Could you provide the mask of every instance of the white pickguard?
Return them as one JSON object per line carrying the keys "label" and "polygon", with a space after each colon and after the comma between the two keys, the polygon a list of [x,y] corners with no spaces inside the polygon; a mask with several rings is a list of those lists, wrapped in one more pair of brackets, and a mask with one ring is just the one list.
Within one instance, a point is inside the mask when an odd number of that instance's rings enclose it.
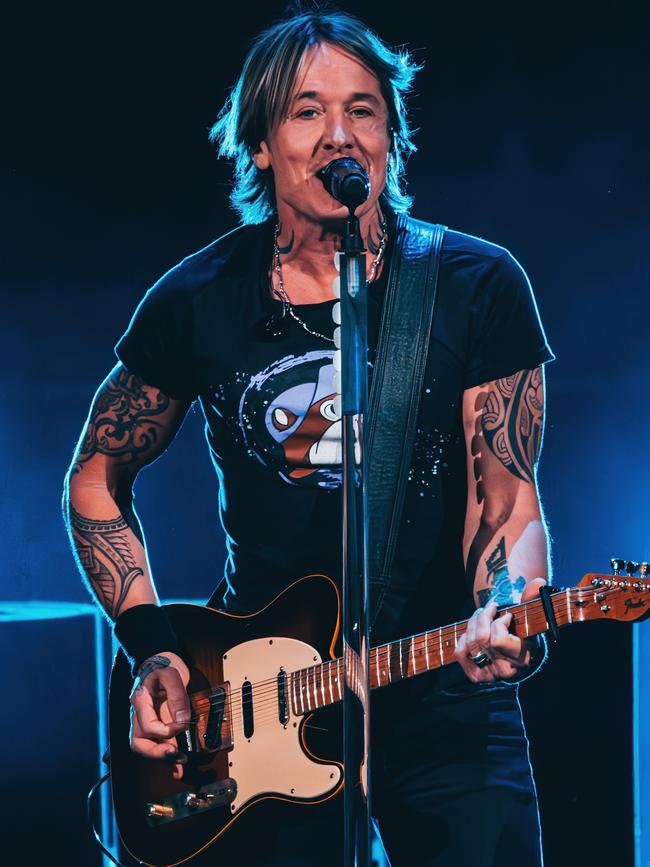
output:
{"label": "white pickguard", "polygon": [[[300,742],[299,727],[303,716],[294,716],[290,698],[290,672],[311,666],[322,660],[316,650],[305,643],[287,637],[274,637],[249,641],[229,649],[223,659],[224,680],[230,683],[233,747],[229,754],[229,775],[237,781],[237,795],[230,812],[235,813],[251,799],[264,793],[303,799],[319,799],[338,786],[343,771],[337,764],[319,764],[306,755]],[[253,685],[252,699],[254,719],[254,732],[249,740],[244,734],[241,701],[241,687],[246,680]],[[276,678],[282,666],[287,673],[287,688],[289,719],[285,726],[280,722],[278,708]]]}

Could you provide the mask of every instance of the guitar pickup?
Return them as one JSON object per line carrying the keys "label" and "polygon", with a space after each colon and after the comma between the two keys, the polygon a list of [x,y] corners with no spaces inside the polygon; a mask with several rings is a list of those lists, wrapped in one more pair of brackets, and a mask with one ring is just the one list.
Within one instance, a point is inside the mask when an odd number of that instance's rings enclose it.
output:
{"label": "guitar pickup", "polygon": [[280,723],[285,726],[289,720],[289,710],[287,688],[287,676],[285,671],[282,667],[277,676],[278,713]]}
{"label": "guitar pickup", "polygon": [[210,750],[218,750],[223,747],[222,736],[222,732],[226,703],[226,690],[222,687],[218,687],[209,695],[209,709],[206,727],[203,737],[205,747]]}

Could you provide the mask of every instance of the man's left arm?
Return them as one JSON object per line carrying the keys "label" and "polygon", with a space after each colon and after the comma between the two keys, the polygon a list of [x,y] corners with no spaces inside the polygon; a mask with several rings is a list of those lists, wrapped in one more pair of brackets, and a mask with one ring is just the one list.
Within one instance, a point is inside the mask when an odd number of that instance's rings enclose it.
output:
{"label": "man's left arm", "polygon": [[[529,639],[522,639],[509,632],[511,614],[496,616],[497,607],[534,598],[549,578],[548,543],[536,482],[536,468],[542,444],[544,421],[544,376],[542,367],[538,367],[467,389],[463,398],[463,418],[467,448],[468,492],[463,549],[468,583],[472,587],[476,609],[457,647],[456,659],[473,682],[488,682],[519,677],[539,658],[539,642]],[[470,659],[484,653],[490,661],[480,666]]]}

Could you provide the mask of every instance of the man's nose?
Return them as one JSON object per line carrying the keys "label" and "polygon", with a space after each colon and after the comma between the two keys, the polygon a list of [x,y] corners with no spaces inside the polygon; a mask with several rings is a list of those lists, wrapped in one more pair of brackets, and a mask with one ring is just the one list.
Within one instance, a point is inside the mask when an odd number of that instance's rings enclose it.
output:
{"label": "man's nose", "polygon": [[350,127],[349,119],[343,114],[330,115],[324,131],[322,146],[327,150],[353,148],[353,139]]}

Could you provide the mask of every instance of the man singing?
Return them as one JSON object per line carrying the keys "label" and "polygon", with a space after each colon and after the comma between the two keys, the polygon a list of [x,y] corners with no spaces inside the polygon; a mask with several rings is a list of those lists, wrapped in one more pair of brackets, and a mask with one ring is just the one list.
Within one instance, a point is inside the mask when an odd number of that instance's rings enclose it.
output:
{"label": "man singing", "polygon": [[[188,666],[157,597],[132,496],[136,475],[168,447],[195,399],[205,415],[207,441],[217,474],[228,553],[223,580],[209,604],[234,614],[257,612],[299,576],[318,571],[341,580],[341,415],[333,377],[335,256],[347,211],[324,188],[319,172],[334,159],[352,156],[368,174],[372,193],[357,212],[367,253],[370,379],[389,270],[394,261],[396,215],[409,212],[411,200],[404,192],[404,161],[413,147],[404,101],[417,68],[406,50],[391,50],[363,24],[345,13],[311,12],[283,20],[262,34],[249,51],[240,77],[211,134],[222,155],[234,160],[233,204],[242,225],[174,267],[147,293],[115,350],[119,360],[95,396],[67,481],[65,503],[67,525],[79,566],[134,666],[131,748],[139,754],[170,763],[177,779],[185,768],[174,736],[188,725]],[[544,657],[544,643],[516,637],[496,607],[534,597],[548,578],[547,539],[535,481],[544,421],[544,363],[552,359],[525,272],[505,248],[450,229],[444,237],[435,312],[394,571],[374,642],[391,640],[470,617],[467,631],[457,643],[455,664],[373,694],[373,810],[391,865],[500,867],[542,864],[537,806],[516,684],[534,671]],[[246,835],[243,818],[201,863],[316,867],[341,864],[341,795],[321,805],[301,806],[298,819]],[[164,694],[174,723],[164,723],[156,698]]]}

